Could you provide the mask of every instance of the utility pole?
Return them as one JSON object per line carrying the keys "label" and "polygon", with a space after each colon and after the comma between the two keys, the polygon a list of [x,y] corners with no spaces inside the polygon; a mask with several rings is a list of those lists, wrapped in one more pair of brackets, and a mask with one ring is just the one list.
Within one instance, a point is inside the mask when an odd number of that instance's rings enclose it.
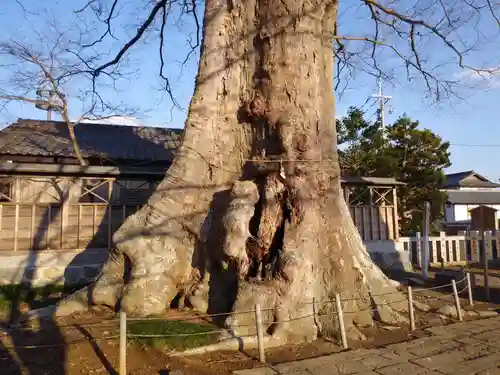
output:
{"label": "utility pole", "polygon": [[392,96],[383,95],[382,86],[382,80],[380,76],[379,76],[377,80],[378,84],[378,93],[371,96],[371,97],[379,101],[378,118],[379,121],[382,134],[384,134],[385,128],[385,105],[388,101],[392,99]]}

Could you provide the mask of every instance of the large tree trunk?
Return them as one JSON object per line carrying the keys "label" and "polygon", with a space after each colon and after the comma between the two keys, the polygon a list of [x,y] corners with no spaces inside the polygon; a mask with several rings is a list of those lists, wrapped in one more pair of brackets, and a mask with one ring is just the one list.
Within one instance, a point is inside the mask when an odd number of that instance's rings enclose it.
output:
{"label": "large tree trunk", "polygon": [[[403,296],[372,262],[353,223],[340,189],[340,175],[336,147],[332,41],[337,13],[337,1],[311,0],[206,0],[203,46],[195,90],[185,127],[183,143],[166,177],[148,203],[134,216],[130,217],[114,237],[117,252],[94,285],[60,304],[57,313],[66,314],[79,309],[89,298],[93,304],[118,305],[128,313],[147,315],[162,313],[178,294],[199,311],[220,312],[251,310],[256,302],[273,309],[266,313],[273,334],[284,340],[314,339],[318,333],[332,334],[336,329],[332,315],[334,303],[318,303],[319,323],[315,325],[312,318],[296,319],[311,314],[313,297],[316,301],[332,300],[337,292],[350,300],[344,302],[349,329],[351,336],[359,334],[355,326],[371,325],[374,316],[387,323],[398,323],[404,319],[397,313],[406,310]],[[245,326],[251,314],[236,314],[223,322],[239,334],[246,334]]]}

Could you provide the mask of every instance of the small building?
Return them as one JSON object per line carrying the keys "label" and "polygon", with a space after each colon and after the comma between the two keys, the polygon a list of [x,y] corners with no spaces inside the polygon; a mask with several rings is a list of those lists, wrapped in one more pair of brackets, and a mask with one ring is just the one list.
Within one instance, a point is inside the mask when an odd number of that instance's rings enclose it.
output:
{"label": "small building", "polygon": [[[500,184],[494,182],[481,175],[474,171],[465,171],[446,175],[446,181],[442,187],[442,191],[446,192],[448,196],[445,209],[445,218],[443,224],[443,229],[446,233],[451,235],[463,230],[488,230],[489,227],[494,226],[498,227],[498,218],[496,218],[496,213],[500,208]],[[484,207],[486,208],[476,209],[479,207]]]}
{"label": "small building", "polygon": [[[64,122],[20,119],[0,132],[0,282],[19,282],[19,264],[22,259],[32,259],[31,268],[36,268],[37,280],[72,279],[77,281],[93,276],[107,257],[112,243],[112,235],[128,217],[147,201],[170,166],[182,136],[182,130],[162,128],[91,123],[82,123],[75,126],[76,136],[87,166],[81,166],[76,157]],[[369,244],[393,243],[399,234],[396,188],[399,183],[391,178],[373,178],[343,177],[342,187],[352,215],[362,237]]]}

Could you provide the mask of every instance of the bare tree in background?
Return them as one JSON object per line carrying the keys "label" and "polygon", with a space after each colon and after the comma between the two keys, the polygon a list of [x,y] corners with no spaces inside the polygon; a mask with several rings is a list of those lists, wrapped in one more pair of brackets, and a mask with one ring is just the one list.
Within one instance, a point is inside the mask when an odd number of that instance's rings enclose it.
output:
{"label": "bare tree in background", "polygon": [[[41,37],[30,43],[12,39],[4,41],[0,39],[0,74],[6,78],[0,81],[0,112],[12,102],[19,102],[31,104],[40,109],[48,111],[48,119],[52,120],[51,113],[56,112],[66,124],[74,153],[80,164],[84,167],[87,163],[80,149],[75,132],[75,126],[85,120],[102,119],[119,114],[129,114],[133,111],[120,103],[115,104],[105,99],[96,88],[96,82],[88,78],[89,68],[89,62],[96,58],[94,55],[84,54],[71,48],[71,44],[65,40],[64,33],[53,23],[46,25],[52,32],[49,38],[45,40]],[[71,120],[69,100],[74,98],[75,106],[80,106],[76,120]],[[116,72],[107,76],[113,79],[125,78]],[[104,85],[100,83],[101,90]]]}
{"label": "bare tree in background", "polygon": [[[499,6],[487,0],[452,0],[391,2],[362,0],[348,7],[336,0],[205,0],[203,4],[193,0],[161,0],[145,2],[127,12],[130,2],[89,0],[81,3],[74,16],[83,21],[102,20],[102,32],[87,37],[85,48],[107,49],[105,42],[131,34],[106,61],[89,61],[87,75],[94,84],[118,67],[146,37],[159,41],[158,56],[159,72],[168,93],[172,91],[164,68],[168,33],[166,22],[170,16],[191,24],[196,32],[189,36],[193,52],[200,46],[199,67],[182,145],[162,184],[146,205],[127,220],[114,237],[116,252],[94,284],[59,304],[56,311],[60,316],[87,308],[89,292],[93,303],[119,307],[138,316],[162,313],[176,296],[182,296],[195,310],[214,312],[251,310],[255,302],[273,309],[265,321],[274,321],[270,328],[275,342],[300,341],[336,333],[332,303],[319,305],[319,325],[314,325],[311,301],[331,300],[337,292],[343,295],[349,337],[363,337],[358,327],[372,325],[375,318],[390,325],[405,322],[406,298],[371,260],[351,218],[340,188],[340,172],[336,150],[334,85],[342,91],[344,80],[357,73],[400,79],[402,70],[411,82],[424,85],[428,93],[439,100],[456,94],[462,83],[452,75],[459,67],[480,78],[495,75],[498,62],[486,67],[476,66],[474,56],[497,38]],[[245,335],[251,314],[231,316],[223,322],[238,334]],[[141,15],[130,31],[131,21],[124,14]],[[204,4],[203,26],[198,18]],[[123,279],[128,270],[131,278]]]}

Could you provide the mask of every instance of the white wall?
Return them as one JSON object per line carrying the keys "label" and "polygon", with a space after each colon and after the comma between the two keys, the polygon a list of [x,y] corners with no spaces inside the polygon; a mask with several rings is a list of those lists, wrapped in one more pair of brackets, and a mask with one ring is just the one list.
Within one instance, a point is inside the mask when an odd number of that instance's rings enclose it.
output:
{"label": "white wall", "polygon": [[[447,211],[446,216],[446,220],[449,221],[459,221],[470,220],[470,217],[468,213],[471,209],[478,207],[478,205],[454,205],[453,211],[455,212],[453,214],[454,220],[450,220]],[[500,205],[483,205],[489,207],[496,209],[500,211]],[[447,210],[448,211],[448,207]]]}
{"label": "white wall", "polygon": [[450,205],[446,204],[445,209],[445,221],[450,222],[456,221],[455,220],[455,209],[454,205]]}

